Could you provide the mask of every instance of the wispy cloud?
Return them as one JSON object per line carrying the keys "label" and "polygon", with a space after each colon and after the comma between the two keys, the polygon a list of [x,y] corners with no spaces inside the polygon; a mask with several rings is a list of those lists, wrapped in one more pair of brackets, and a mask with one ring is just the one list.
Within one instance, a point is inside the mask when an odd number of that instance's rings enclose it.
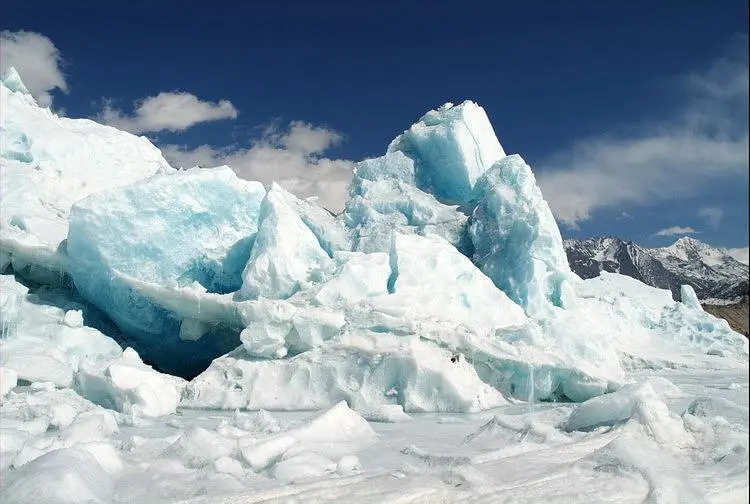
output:
{"label": "wispy cloud", "polygon": [[704,219],[709,226],[713,229],[718,229],[724,216],[724,212],[721,208],[713,206],[702,207],[698,212],[698,216]]}
{"label": "wispy cloud", "polygon": [[347,160],[326,158],[324,154],[329,148],[341,141],[342,136],[335,131],[294,120],[285,130],[274,127],[267,129],[261,138],[247,147],[232,146],[221,148],[204,145],[194,148],[177,145],[165,145],[160,147],[167,160],[176,166],[189,167],[197,166],[206,167],[229,165],[241,178],[268,183],[275,181],[300,197],[317,196],[321,205],[335,212],[340,211],[343,207],[354,164]]}
{"label": "wispy cloud", "polygon": [[134,112],[129,115],[114,107],[110,100],[105,100],[104,108],[99,114],[97,119],[104,123],[136,134],[150,132],[169,131],[176,132],[183,131],[199,123],[227,119],[237,118],[238,112],[234,105],[228,100],[221,100],[217,102],[204,101],[192,94],[184,92],[162,92],[155,96],[148,97],[134,103]]}
{"label": "wispy cloud", "polygon": [[0,32],[0,73],[4,73],[9,67],[15,67],[28,90],[41,106],[48,107],[52,105],[52,96],[50,92],[56,88],[67,93],[68,87],[61,66],[63,61],[60,53],[50,39],[38,33],[25,31],[12,32],[7,30]]}
{"label": "wispy cloud", "polygon": [[679,226],[673,226],[666,228],[662,229],[653,234],[653,236],[674,236],[681,235],[694,234],[699,233],[691,227],[687,226],[683,227]]}
{"label": "wispy cloud", "polygon": [[726,253],[738,261],[745,264],[750,264],[750,248],[745,247],[743,248],[731,248],[723,249],[725,253]]}
{"label": "wispy cloud", "polygon": [[598,210],[626,205],[644,205],[698,194],[708,181],[732,177],[748,177],[748,84],[747,41],[746,37],[733,46],[731,55],[714,61],[706,70],[682,76],[678,83],[687,98],[681,111],[672,118],[655,123],[640,125],[637,135],[610,136],[585,139],[537,166],[539,183],[558,220],[572,227],[581,221],[588,219]]}

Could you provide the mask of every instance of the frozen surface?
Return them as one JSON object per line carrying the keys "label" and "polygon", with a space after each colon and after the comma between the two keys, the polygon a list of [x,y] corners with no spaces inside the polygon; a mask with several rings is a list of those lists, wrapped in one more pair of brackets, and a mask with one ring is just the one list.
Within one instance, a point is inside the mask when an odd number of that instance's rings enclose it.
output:
{"label": "frozen surface", "polygon": [[9,70],[0,86],[0,214],[0,247],[3,256],[11,260],[15,270],[49,284],[59,276],[59,270],[67,270],[66,257],[60,250],[68,231],[68,213],[75,202],[97,192],[122,186],[159,174],[173,171],[157,149],[144,137],[140,137],[84,119],[71,119],[57,116],[48,109],[40,108],[26,91],[17,73]]}
{"label": "frozen surface", "polygon": [[577,405],[561,403],[503,405],[482,413],[412,413],[410,421],[395,423],[369,423],[343,403],[335,403],[322,412],[224,412],[182,409],[175,415],[134,423],[124,416],[111,415],[64,390],[17,388],[0,407],[1,481],[3,501],[24,503],[30,494],[39,502],[84,502],[91,495],[104,502],[204,503],[289,502],[513,502],[524,503],[547,502],[744,502],[748,496],[748,371],[727,368],[712,370],[666,370],[631,373],[623,390]]}
{"label": "frozen surface", "polygon": [[510,155],[496,163],[479,178],[474,189],[473,198],[477,205],[473,212],[470,233],[475,250],[474,260],[496,285],[530,313],[535,314],[549,305],[564,307],[573,301],[570,282],[578,279],[570,270],[559,229],[529,167],[519,155]]}

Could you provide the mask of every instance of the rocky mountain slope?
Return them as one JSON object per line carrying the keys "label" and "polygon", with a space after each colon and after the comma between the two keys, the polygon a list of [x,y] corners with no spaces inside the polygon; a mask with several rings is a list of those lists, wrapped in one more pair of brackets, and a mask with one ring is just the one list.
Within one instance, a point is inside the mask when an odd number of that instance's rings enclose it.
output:
{"label": "rocky mountain slope", "polygon": [[740,262],[720,249],[689,237],[681,238],[669,247],[648,249],[616,237],[607,236],[581,240],[573,239],[565,240],[564,245],[571,268],[584,279],[598,276],[601,271],[614,272],[630,276],[652,286],[670,290],[675,300],[679,299],[680,285],[685,284],[691,285],[699,298],[704,304],[722,304],[739,302],[748,292],[748,265]]}

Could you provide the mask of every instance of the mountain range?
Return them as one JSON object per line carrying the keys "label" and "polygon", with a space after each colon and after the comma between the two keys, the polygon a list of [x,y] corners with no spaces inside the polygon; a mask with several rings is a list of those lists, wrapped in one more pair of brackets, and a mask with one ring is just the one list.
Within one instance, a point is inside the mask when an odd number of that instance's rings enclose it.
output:
{"label": "mountain range", "polygon": [[659,248],[647,248],[613,236],[605,236],[586,239],[569,239],[564,241],[565,250],[572,270],[584,279],[596,277],[603,271],[618,273],[632,277],[652,286],[670,290],[674,299],[679,301],[680,285],[690,284],[703,304],[714,305],[730,304],[740,302],[748,293],[749,266],[737,260],[724,250],[689,237],[680,238],[671,246]]}

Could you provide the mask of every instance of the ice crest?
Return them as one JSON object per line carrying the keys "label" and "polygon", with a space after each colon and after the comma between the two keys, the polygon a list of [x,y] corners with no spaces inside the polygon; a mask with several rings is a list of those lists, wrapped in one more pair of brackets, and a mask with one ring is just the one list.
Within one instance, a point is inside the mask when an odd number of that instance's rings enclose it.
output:
{"label": "ice crest", "polygon": [[495,164],[477,180],[472,199],[478,203],[472,214],[470,233],[474,247],[474,260],[496,285],[530,313],[536,313],[548,304],[563,308],[574,299],[569,283],[577,277],[570,270],[559,229],[530,168],[519,155],[510,155]]}

